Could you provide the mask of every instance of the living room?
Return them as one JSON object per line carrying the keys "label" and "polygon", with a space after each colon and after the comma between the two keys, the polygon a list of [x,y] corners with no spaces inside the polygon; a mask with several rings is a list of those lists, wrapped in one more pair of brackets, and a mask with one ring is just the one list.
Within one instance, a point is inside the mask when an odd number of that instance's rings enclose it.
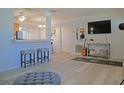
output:
{"label": "living room", "polygon": [[[1,35],[2,48],[0,49],[2,52],[0,53],[1,57],[0,69],[1,73],[1,84],[13,84],[13,82],[17,77],[30,72],[38,71],[49,71],[49,70],[54,72],[59,73],[62,79],[62,83],[60,84],[120,84],[123,79],[122,67],[123,65],[123,56],[124,54],[122,50],[123,50],[124,44],[122,43],[123,37],[124,32],[122,31],[124,30],[123,26],[124,20],[123,22],[124,16],[123,9],[114,9],[108,8],[104,9],[100,8],[96,9],[91,8],[89,9],[86,8],[82,9],[69,8],[61,9],[54,9],[56,8],[48,10],[44,13],[47,18],[46,22],[47,30],[47,38],[40,40],[36,38],[35,37],[36,40],[19,40],[16,38],[14,38],[13,31],[13,18],[14,20],[13,14],[13,10],[15,9],[2,9],[0,10],[1,14],[0,19],[2,20],[1,22],[2,26],[0,27],[2,28]],[[46,64],[38,64],[37,63],[35,67],[29,66],[25,68],[21,67],[20,66],[20,56],[19,54],[20,50],[25,50],[31,48],[35,49],[40,47],[43,48],[48,48],[50,52],[50,61],[45,63]],[[96,28],[88,28],[88,24],[92,23],[101,22],[107,22],[109,21],[109,26],[110,30],[108,32],[100,33],[97,34],[93,32],[94,33],[88,33],[89,30],[93,30]],[[107,60],[107,64],[105,63],[99,62],[99,64],[95,64],[98,62],[91,63],[91,64],[84,62],[85,63],[81,62],[84,60],[76,61],[79,59],[75,60],[71,60],[77,57],[82,57],[86,58],[93,58],[93,61],[100,58],[103,59]],[[77,75],[81,74],[84,69],[88,71],[83,74],[87,76],[87,80],[83,75],[83,81],[81,77],[80,78],[76,77],[76,73]],[[111,65],[108,61],[109,59],[112,63],[114,59],[114,61],[120,62],[122,63],[118,65],[111,63]],[[86,51],[85,55],[82,55],[82,50],[82,49],[86,48],[85,53]],[[51,41],[53,44],[53,55],[51,52]],[[89,47],[93,45],[95,44],[95,46],[91,47],[91,51],[89,51]],[[107,53],[104,52],[106,45],[107,47]],[[23,9],[25,10],[31,11],[33,10],[31,9]],[[96,81],[96,76],[95,78],[96,73],[98,74],[97,80]],[[109,77],[113,77],[109,80],[109,82],[107,77],[111,76]],[[112,75],[112,72],[115,72],[115,76]],[[66,73],[65,73],[65,70],[71,71]],[[53,27],[54,28],[52,33],[51,31]],[[81,65],[82,64],[84,68],[80,67]],[[90,72],[91,76],[87,74]],[[33,11],[35,11],[38,9],[34,9]],[[122,28],[120,28],[120,25],[122,25]],[[64,68],[60,67],[64,65]],[[96,72],[100,70],[102,71],[100,72]],[[12,38],[17,39],[17,40],[12,40],[14,39]],[[93,72],[91,70],[94,68]],[[105,75],[106,77],[101,77]],[[100,55],[100,53],[104,53]],[[100,52],[97,54],[95,53]],[[98,57],[94,56],[97,55]],[[40,10],[39,8],[38,11]],[[99,49],[97,50],[94,49]],[[87,69],[90,68],[89,70]],[[12,75],[9,74],[11,73]]]}

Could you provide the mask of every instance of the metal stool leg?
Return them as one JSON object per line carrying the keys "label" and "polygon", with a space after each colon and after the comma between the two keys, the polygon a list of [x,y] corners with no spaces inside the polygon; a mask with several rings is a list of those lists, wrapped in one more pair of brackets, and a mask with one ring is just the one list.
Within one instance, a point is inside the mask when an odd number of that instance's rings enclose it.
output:
{"label": "metal stool leg", "polygon": [[21,67],[23,67],[23,55],[21,53]]}
{"label": "metal stool leg", "polygon": [[45,54],[46,56],[45,50],[44,53],[44,61],[46,61],[46,59]]}
{"label": "metal stool leg", "polygon": [[30,53],[29,55],[30,59],[28,60],[30,60],[30,64],[32,64],[32,54]]}
{"label": "metal stool leg", "polygon": [[40,52],[41,54],[41,64],[43,62],[42,58],[43,54],[42,56],[42,51]]}
{"label": "metal stool leg", "polygon": [[48,56],[48,62],[49,60],[49,51],[47,52],[48,54],[47,53]]}
{"label": "metal stool leg", "polygon": [[33,53],[33,62],[35,66],[35,53]]}
{"label": "metal stool leg", "polygon": [[39,51],[37,51],[37,61],[39,64]]}
{"label": "metal stool leg", "polygon": [[24,65],[24,68],[26,68],[26,54],[24,54],[24,63],[23,61]]}

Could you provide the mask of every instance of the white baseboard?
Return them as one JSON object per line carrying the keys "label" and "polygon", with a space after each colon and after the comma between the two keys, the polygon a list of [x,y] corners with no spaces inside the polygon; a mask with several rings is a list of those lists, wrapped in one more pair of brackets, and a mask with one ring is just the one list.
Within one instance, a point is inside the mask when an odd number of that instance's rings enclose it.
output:
{"label": "white baseboard", "polygon": [[18,68],[21,66],[15,66],[13,67],[8,68],[4,69],[2,69],[1,68],[0,73],[7,71]]}

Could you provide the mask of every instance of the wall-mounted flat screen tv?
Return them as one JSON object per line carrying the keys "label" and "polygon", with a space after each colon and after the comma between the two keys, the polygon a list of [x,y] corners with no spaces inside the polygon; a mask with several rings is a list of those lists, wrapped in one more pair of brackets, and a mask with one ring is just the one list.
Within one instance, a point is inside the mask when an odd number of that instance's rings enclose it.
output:
{"label": "wall-mounted flat screen tv", "polygon": [[107,34],[111,33],[111,20],[103,20],[103,21],[89,22],[88,23],[88,34]]}

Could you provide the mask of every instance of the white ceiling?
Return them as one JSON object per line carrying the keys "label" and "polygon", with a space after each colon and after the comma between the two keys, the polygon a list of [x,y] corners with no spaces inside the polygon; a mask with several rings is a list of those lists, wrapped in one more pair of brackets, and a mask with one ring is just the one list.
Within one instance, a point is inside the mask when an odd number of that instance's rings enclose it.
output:
{"label": "white ceiling", "polygon": [[[115,15],[119,15],[123,16],[124,15],[124,11],[123,7],[122,9],[117,8],[119,9],[115,8],[50,8],[46,10],[51,10],[53,12],[52,17],[52,21],[53,23],[60,22],[67,20],[71,20],[72,19],[84,17],[89,16],[100,14],[106,14]],[[26,18],[25,22],[34,23],[40,23],[41,21],[41,16],[43,16],[43,14],[46,9],[40,8],[24,8],[22,9],[15,9],[15,14],[14,12],[15,20],[16,21],[18,21],[17,18],[21,13],[27,17],[27,20]]]}

